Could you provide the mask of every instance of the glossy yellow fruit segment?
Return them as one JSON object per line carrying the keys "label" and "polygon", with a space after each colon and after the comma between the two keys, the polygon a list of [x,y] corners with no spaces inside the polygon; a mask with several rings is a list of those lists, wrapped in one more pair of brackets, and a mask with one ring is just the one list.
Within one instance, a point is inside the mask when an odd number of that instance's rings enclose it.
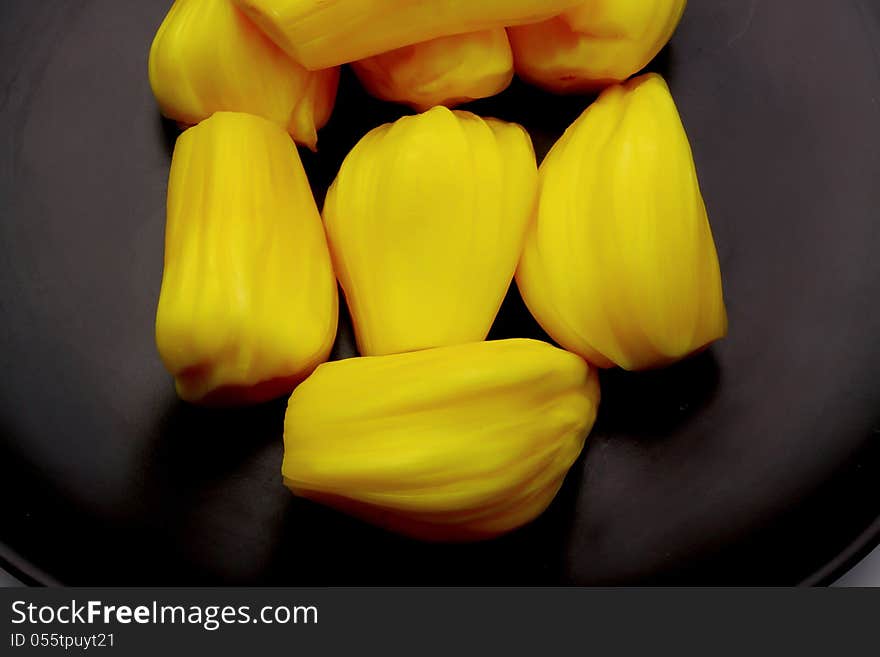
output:
{"label": "glossy yellow fruit segment", "polygon": [[165,264],[156,322],[156,336],[159,353],[175,380],[179,396],[187,401],[212,405],[257,403],[287,394],[328,356],[336,333],[338,296],[321,221],[294,143],[280,127],[262,118],[246,114],[220,113],[181,134],[175,147],[168,189]]}
{"label": "glossy yellow fruit segment", "polygon": [[539,21],[555,15],[577,4],[577,0],[439,0],[426,1],[401,0],[234,0],[238,5],[277,43],[297,61],[313,71],[359,60],[406,46],[440,37]]}
{"label": "glossy yellow fruit segment", "polygon": [[560,344],[599,366],[638,370],[666,365],[699,350],[726,334],[727,324],[718,259],[687,136],[667,86],[661,77],[652,74],[607,89],[564,134],[541,166],[538,212],[529,230],[517,280],[525,302],[546,331]]}
{"label": "glossy yellow fruit segment", "polygon": [[228,0],[175,0],[154,39],[149,58],[149,75],[152,88],[164,115],[185,125],[196,124],[218,111],[246,112],[264,117],[287,129],[297,142],[315,150],[318,131],[328,121],[334,105],[339,77],[338,69],[309,72],[286,55]]}
{"label": "glossy yellow fruit segment", "polygon": [[373,95],[383,100],[407,104],[420,112],[438,105],[453,107],[464,102],[496,95],[508,87],[514,75],[513,58],[506,32],[502,27],[483,31],[437,38],[430,41],[404,47],[353,63],[353,69],[367,90]]}
{"label": "glossy yellow fruit segment", "polygon": [[439,106],[421,115],[406,117],[368,132],[347,157],[325,200],[324,216],[334,267],[349,303],[361,355],[382,355],[482,340],[487,335],[513,277],[537,193],[537,166],[530,138],[522,127]]}
{"label": "glossy yellow fruit segment", "polygon": [[590,91],[625,80],[642,69],[655,57],[671,38],[685,10],[686,0],[588,0],[556,17],[540,23],[510,28],[508,32],[515,56],[517,73],[526,81],[557,93],[572,93]]}
{"label": "glossy yellow fruit segment", "polygon": [[600,394],[597,374],[579,357],[546,344],[526,339],[463,345],[392,356],[353,359],[324,364],[291,396],[285,420],[283,474],[285,484],[296,493],[397,532],[423,540],[456,541],[487,539],[512,530],[533,520],[548,507],[580,452],[595,419]]}

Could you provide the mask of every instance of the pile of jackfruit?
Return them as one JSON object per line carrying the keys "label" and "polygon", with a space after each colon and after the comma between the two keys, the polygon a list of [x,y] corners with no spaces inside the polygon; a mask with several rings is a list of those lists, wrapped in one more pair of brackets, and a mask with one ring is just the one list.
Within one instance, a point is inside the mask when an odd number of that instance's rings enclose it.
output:
{"label": "pile of jackfruit", "polygon": [[[600,395],[597,368],[660,368],[700,351],[726,334],[727,324],[718,259],[688,140],[667,84],[654,73],[632,79],[667,43],[683,15],[686,0],[176,0],[155,37],[149,59],[150,82],[163,114],[186,128],[175,145],[168,188],[164,273],[156,320],[157,348],[182,400],[209,406],[256,404],[288,395],[282,476],[293,492],[413,538],[443,541],[479,540],[497,536],[530,522],[547,508],[579,454],[596,418]],[[420,111],[368,132],[347,156],[320,213],[294,143],[313,149],[335,105],[340,65],[349,64],[370,94]],[[553,93],[602,92],[561,137],[539,168],[529,134],[519,125],[450,108],[461,103],[499,94],[515,75]],[[525,339],[485,341],[513,278],[532,314],[559,346]],[[327,363],[337,331],[339,283],[348,304],[361,357]]]}

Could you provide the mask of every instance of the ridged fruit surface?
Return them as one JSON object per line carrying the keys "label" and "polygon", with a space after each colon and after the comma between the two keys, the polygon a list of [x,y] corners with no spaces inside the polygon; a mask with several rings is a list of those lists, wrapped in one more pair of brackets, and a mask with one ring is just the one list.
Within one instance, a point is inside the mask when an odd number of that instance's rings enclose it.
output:
{"label": "ridged fruit surface", "polygon": [[539,341],[519,339],[463,345],[392,356],[352,359],[324,364],[291,396],[285,421],[283,475],[285,483],[293,492],[400,533],[423,540],[462,541],[491,538],[524,525],[545,511],[581,451],[595,419],[600,394],[597,374],[579,357]]}
{"label": "ridged fruit surface", "polygon": [[325,200],[324,217],[334,266],[351,311],[361,355],[381,355],[483,340],[487,335],[513,277],[536,198],[537,166],[530,138],[521,126],[438,107],[420,115],[407,117],[369,132],[348,155]]}
{"label": "ridged fruit surface", "polygon": [[315,70],[352,62],[434,38],[541,21],[578,4],[576,0],[411,0],[235,0],[236,4],[252,18],[267,34],[296,60],[311,70]]}
{"label": "ridged fruit surface", "polygon": [[513,58],[506,31],[502,27],[478,32],[443,37],[401,48],[353,63],[353,68],[364,87],[378,99],[409,105],[418,111],[424,111],[438,105],[453,107],[472,100],[494,96],[508,87],[514,75]]}
{"label": "ridged fruit surface", "polygon": [[280,127],[262,118],[246,114],[220,113],[181,134],[175,148],[168,187],[165,265],[156,321],[156,336],[159,353],[175,380],[179,396],[190,402],[214,405],[259,403],[288,393],[329,355],[337,328],[338,295],[320,217],[294,143]]}
{"label": "ridged fruit surface", "polygon": [[154,38],[149,57],[149,79],[163,115],[185,125],[193,125],[220,111],[246,112],[264,117],[287,129],[297,142],[315,150],[318,130],[326,124],[334,106],[339,77],[338,67],[312,73],[293,61],[228,0],[175,0]]}
{"label": "ridged fruit surface", "polygon": [[669,41],[680,21],[686,6],[686,0],[588,0],[558,16],[539,23],[509,28],[510,41],[514,51],[517,73],[526,81],[557,93],[575,93],[592,91],[625,80],[645,67]]}
{"label": "ridged fruit surface", "polygon": [[667,365],[701,349],[726,335],[727,323],[718,258],[688,139],[667,86],[662,78],[652,74],[607,89],[565,133],[541,165],[539,198],[535,220],[530,226],[517,279],[523,298],[544,329],[560,344],[598,366],[639,370]]}

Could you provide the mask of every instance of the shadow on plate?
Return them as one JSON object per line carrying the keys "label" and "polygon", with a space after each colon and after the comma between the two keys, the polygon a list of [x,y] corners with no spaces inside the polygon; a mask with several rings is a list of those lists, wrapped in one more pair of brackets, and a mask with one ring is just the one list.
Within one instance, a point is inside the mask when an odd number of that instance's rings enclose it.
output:
{"label": "shadow on plate", "polygon": [[283,421],[287,402],[286,398],[251,408],[233,409],[200,408],[179,401],[174,403],[156,428],[156,440],[150,462],[162,465],[162,475],[177,491],[224,479],[227,475],[237,470],[252,455],[272,443],[280,443],[283,431]]}
{"label": "shadow on plate", "polygon": [[163,144],[169,159],[169,163],[173,154],[177,138],[180,135],[181,131],[176,122],[166,118],[157,112],[156,116],[157,122],[157,131]]}
{"label": "shadow on plate", "polygon": [[506,536],[484,542],[465,544],[431,544],[400,537],[304,499],[292,496],[281,521],[274,556],[270,558],[265,571],[263,584],[304,586],[351,585],[540,585],[560,582],[564,572],[562,548],[573,524],[582,468],[575,466],[548,510],[531,524]]}
{"label": "shadow on plate", "polygon": [[656,437],[672,434],[713,400],[721,379],[719,364],[710,349],[697,355],[664,369],[644,372],[629,372],[617,369],[602,371],[600,375],[602,398],[595,431],[602,434],[625,434],[633,436]]}

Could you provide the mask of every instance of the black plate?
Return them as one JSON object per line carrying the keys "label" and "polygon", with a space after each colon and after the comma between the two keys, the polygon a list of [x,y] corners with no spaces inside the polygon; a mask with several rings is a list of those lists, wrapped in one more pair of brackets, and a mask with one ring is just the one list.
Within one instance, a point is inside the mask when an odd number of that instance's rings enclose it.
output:
{"label": "black plate", "polygon": [[[693,0],[672,46],[654,64],[670,81],[691,138],[719,248],[731,321],[731,336],[708,353],[666,371],[639,375],[612,372],[604,376],[604,407],[588,446],[549,512],[533,525],[499,541],[473,546],[431,546],[405,541],[290,496],[280,482],[282,402],[238,412],[205,412],[179,403],[154,350],[153,323],[162,265],[165,185],[176,129],[159,118],[145,76],[149,43],[169,3],[162,0],[4,1],[0,7],[2,251],[0,258],[0,413],[3,552],[24,577],[74,584],[189,584],[786,583],[823,581],[880,535],[880,96],[880,5],[873,1],[761,2]],[[368,128],[399,116],[403,110],[368,99],[346,73],[333,121],[321,134],[321,154],[303,156],[320,200],[346,152]],[[542,156],[589,99],[554,98],[517,83],[501,97],[475,104],[475,111],[521,122],[529,128]],[[542,335],[513,291],[492,336]],[[353,355],[350,325],[343,319],[336,356]]]}

